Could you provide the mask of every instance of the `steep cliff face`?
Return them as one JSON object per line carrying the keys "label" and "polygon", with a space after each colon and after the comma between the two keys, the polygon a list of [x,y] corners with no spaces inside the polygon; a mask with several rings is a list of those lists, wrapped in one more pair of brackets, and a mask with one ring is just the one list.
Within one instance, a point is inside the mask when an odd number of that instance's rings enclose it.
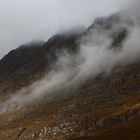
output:
{"label": "steep cliff face", "polygon": [[[67,92],[66,96],[61,98],[59,92],[65,92],[65,90],[59,90],[57,96],[52,100],[46,103],[47,96],[43,97],[40,102],[35,102],[19,109],[15,104],[15,110],[6,112],[0,115],[1,124],[0,125],[0,139],[4,140],[19,139],[24,140],[28,139],[35,140],[35,139],[48,140],[56,139],[61,140],[71,139],[76,140],[94,139],[101,140],[127,140],[131,139],[138,140],[140,139],[140,116],[140,63],[138,58],[135,62],[123,65],[116,65],[109,74],[100,73],[96,76],[91,76],[75,88],[71,87]],[[81,38],[91,37],[91,35],[102,34],[107,34],[112,43],[108,46],[109,50],[119,51],[129,35],[129,27],[133,27],[133,22],[128,20],[123,21],[118,15],[114,15],[108,18],[102,18],[98,19],[85,31],[81,33],[74,33],[70,34],[68,33],[60,35],[56,35],[49,39],[47,42],[35,43],[24,45],[8,53],[4,58],[0,60],[0,107],[2,106],[6,97],[22,88],[30,85],[41,78],[47,73],[53,70],[54,66],[57,61],[60,54],[65,53],[71,56],[73,56],[79,53],[80,49]],[[95,41],[95,45],[101,42],[99,41]],[[115,26],[117,26],[117,30],[113,28]],[[120,24],[124,26],[118,26]]]}

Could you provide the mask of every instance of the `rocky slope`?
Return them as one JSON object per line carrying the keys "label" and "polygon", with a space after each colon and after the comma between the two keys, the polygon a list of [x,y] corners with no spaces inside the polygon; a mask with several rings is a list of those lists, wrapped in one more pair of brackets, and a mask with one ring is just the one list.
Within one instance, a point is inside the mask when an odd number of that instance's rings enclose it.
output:
{"label": "rocky slope", "polygon": [[21,110],[8,113],[1,115],[0,134],[1,132],[0,139],[34,139],[43,139],[41,140],[50,139],[96,139],[100,140],[103,139],[126,140],[130,139],[139,140],[140,136],[139,132],[140,128],[140,88],[139,84],[140,80],[140,64],[136,63],[113,73],[109,77],[103,78],[97,78],[96,80],[90,81],[80,87],[75,91],[75,95],[64,99],[53,101],[49,103],[42,103],[31,105]]}

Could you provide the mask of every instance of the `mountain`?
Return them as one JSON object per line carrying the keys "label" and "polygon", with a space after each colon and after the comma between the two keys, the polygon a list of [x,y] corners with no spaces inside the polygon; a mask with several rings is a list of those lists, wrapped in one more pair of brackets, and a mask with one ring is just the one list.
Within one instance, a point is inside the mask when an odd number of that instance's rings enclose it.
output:
{"label": "mountain", "polygon": [[[73,60],[68,68],[73,75],[71,67],[77,70],[77,67],[81,66],[81,61],[75,62],[75,58],[79,58],[79,53],[81,49],[81,42],[87,45],[83,46],[85,47],[91,44],[99,46],[102,45],[102,36],[109,38],[110,43],[107,49],[112,52],[119,53],[123,48],[124,44],[129,37],[130,30],[134,25],[133,21],[129,20],[125,20],[117,14],[109,17],[97,18],[95,21],[86,31],[60,34],[55,35],[48,40],[47,42],[31,43],[23,45],[16,49],[10,52],[0,60],[0,107],[8,107],[8,111],[2,112],[0,118],[1,122],[0,127],[0,139],[3,140],[27,140],[40,140],[50,140],[54,139],[59,140],[117,140],[140,140],[140,134],[139,132],[140,128],[140,63],[139,59],[125,64],[124,63],[115,65],[109,73],[102,71],[96,74],[95,76],[91,75],[85,79],[77,86],[73,85],[67,90],[65,88],[57,91],[53,99],[48,101],[48,96],[42,96],[41,100],[33,102],[33,103],[18,109],[17,104],[6,104],[7,99],[15,94],[20,94],[21,89],[30,87],[35,82],[44,78],[49,73],[53,71],[56,67],[61,55],[65,55],[74,58],[74,63]],[[15,110],[10,110],[10,106],[14,106]],[[64,70],[66,69],[67,65],[64,65]],[[15,99],[20,100],[16,95]],[[73,77],[77,76],[72,75],[71,82]],[[99,38],[95,38],[98,34]],[[68,57],[64,57],[65,60]]]}

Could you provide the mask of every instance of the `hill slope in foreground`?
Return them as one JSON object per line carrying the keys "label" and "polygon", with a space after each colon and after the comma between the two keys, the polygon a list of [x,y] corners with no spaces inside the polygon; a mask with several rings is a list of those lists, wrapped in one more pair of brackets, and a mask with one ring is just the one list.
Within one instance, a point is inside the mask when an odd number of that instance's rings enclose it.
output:
{"label": "hill slope in foreground", "polygon": [[[37,101],[34,103],[19,109],[1,113],[0,120],[0,140],[53,140],[51,139],[62,140],[68,139],[73,140],[140,140],[140,62],[136,61],[123,66],[115,67],[110,74],[105,76],[100,74],[93,78],[88,79],[77,87],[72,90],[67,91],[69,96],[66,96],[62,98],[50,100],[49,102],[46,102],[44,97],[43,101]],[[70,54],[76,54],[79,49],[76,40],[82,36],[80,32],[79,34],[67,36],[56,36],[52,38],[46,43],[33,44],[29,47],[23,46],[11,52],[0,61],[0,89],[1,93],[0,98],[2,104],[10,94],[26,86],[28,86],[35,81],[40,78],[46,73],[52,69],[51,63],[55,63],[57,56],[55,53],[66,47],[66,51]],[[118,48],[126,37],[127,35],[127,30],[122,29],[114,36],[111,48],[115,46]],[[98,24],[106,30],[113,27],[108,26],[104,26],[104,18],[93,24],[84,34],[88,32]]]}

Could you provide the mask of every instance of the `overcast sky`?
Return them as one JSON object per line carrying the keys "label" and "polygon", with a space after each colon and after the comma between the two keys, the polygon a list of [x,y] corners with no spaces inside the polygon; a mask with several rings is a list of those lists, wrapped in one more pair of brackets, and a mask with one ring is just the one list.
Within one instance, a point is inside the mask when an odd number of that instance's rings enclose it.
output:
{"label": "overcast sky", "polygon": [[20,45],[24,43],[26,43],[33,40],[46,40],[52,35],[60,31],[68,30],[75,27],[80,26],[84,26],[86,27],[92,23],[95,18],[95,17],[109,15],[113,13],[118,11],[127,5],[130,0],[0,0],[0,58],[2,57],[12,49],[16,48]]}

